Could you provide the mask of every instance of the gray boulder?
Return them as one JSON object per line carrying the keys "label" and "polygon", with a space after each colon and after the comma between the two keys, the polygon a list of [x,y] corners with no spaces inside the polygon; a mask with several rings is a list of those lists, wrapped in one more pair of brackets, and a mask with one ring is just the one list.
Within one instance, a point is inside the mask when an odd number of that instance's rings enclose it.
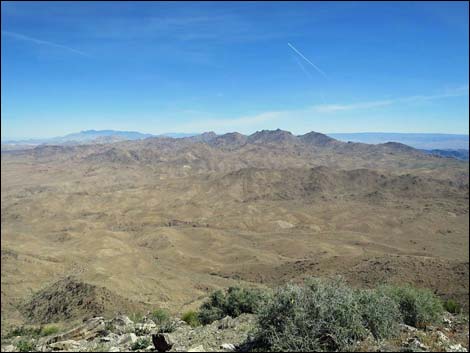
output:
{"label": "gray boulder", "polygon": [[156,350],[159,352],[166,352],[170,350],[175,345],[175,341],[173,337],[170,334],[166,333],[158,333],[152,335],[152,341]]}

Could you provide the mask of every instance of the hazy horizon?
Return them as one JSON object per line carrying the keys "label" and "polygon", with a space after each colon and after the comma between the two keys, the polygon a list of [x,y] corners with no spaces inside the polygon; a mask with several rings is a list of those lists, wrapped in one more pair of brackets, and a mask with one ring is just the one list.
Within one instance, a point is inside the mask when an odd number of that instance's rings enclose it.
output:
{"label": "hazy horizon", "polygon": [[[358,132],[356,133],[326,133],[325,135],[344,142],[358,142],[370,144],[379,144],[389,142],[397,142],[405,144],[415,148],[429,150],[469,150],[469,135],[465,134],[416,133],[404,133],[364,132]],[[201,133],[185,133],[171,132],[159,134],[151,134],[139,131],[96,130],[92,129],[73,133],[62,136],[56,136],[52,138],[37,138],[15,139],[2,140],[2,144],[10,145],[23,144],[30,144],[34,145],[43,144],[60,144],[70,142],[78,142],[89,143],[102,137],[111,136],[119,137],[124,140],[131,140],[164,136],[175,138],[189,137],[198,135]],[[297,134],[298,137],[304,134]],[[224,134],[217,134],[220,136]]]}
{"label": "hazy horizon", "polygon": [[[213,132],[219,135],[226,133],[237,132],[239,131],[228,131],[220,133],[210,130],[199,132],[186,133],[184,132],[172,131],[153,133],[143,130],[130,130],[98,129],[84,129],[79,131],[68,132],[63,135],[46,136],[18,137],[12,138],[7,136],[0,139],[3,142],[48,139],[56,138],[74,134],[94,131],[97,132],[106,131],[148,134],[154,136],[175,134],[176,135],[196,135],[204,133]],[[400,135],[440,135],[465,137],[469,137],[469,134],[438,133],[428,132],[414,132],[410,133],[406,132],[399,132],[369,131],[347,132],[326,132],[314,130],[293,134],[295,135],[302,135],[313,131],[328,135],[355,135],[378,134],[391,135],[395,134]],[[256,130],[244,135],[249,135],[262,130],[276,130],[277,128],[272,129],[266,129]]]}

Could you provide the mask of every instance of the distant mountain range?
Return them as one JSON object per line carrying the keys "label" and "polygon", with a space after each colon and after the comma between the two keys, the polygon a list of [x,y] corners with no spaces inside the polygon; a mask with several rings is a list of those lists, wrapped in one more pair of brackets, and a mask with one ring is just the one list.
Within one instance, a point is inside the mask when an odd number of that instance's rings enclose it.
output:
{"label": "distant mountain range", "polygon": [[[358,142],[372,144],[381,144],[389,142],[398,142],[421,150],[430,154],[464,160],[468,160],[469,139],[469,135],[445,134],[411,133],[334,133],[326,135],[320,135],[324,138],[330,137],[345,142]],[[192,133],[168,133],[156,135],[131,131],[101,130],[86,130],[78,133],[74,133],[59,137],[40,139],[33,139],[14,141],[6,141],[2,142],[2,150],[23,149],[32,148],[39,145],[59,145],[102,144],[110,143],[129,140],[140,140],[153,137],[188,138],[199,141],[206,141],[221,136],[211,132],[207,132],[202,134]],[[245,143],[246,136],[238,133],[225,134],[234,142]],[[250,141],[263,138],[262,131],[249,136]],[[295,135],[283,136],[288,139],[292,139]],[[227,144],[227,140],[220,140],[219,143]]]}
{"label": "distant mountain range", "polygon": [[329,136],[342,141],[363,142],[361,143],[376,144],[383,143],[392,141],[402,143],[418,149],[432,150],[433,149],[448,150],[469,149],[469,134],[445,134],[423,133],[387,133],[373,132],[371,133],[337,133],[327,134]]}
{"label": "distant mountain range", "polygon": [[6,141],[2,141],[2,144],[11,145],[38,145],[45,144],[52,145],[56,144],[59,145],[70,144],[105,143],[109,143],[128,140],[137,140],[152,137],[166,137],[179,138],[192,136],[197,134],[181,133],[168,133],[157,135],[132,131],[102,130],[85,130],[78,133],[73,133],[58,137],[39,139],[10,140]]}
{"label": "distant mountain range", "polygon": [[468,149],[446,150],[432,149],[434,150],[421,150],[424,152],[437,156],[449,158],[453,158],[461,160],[468,161],[469,159],[469,151]]}

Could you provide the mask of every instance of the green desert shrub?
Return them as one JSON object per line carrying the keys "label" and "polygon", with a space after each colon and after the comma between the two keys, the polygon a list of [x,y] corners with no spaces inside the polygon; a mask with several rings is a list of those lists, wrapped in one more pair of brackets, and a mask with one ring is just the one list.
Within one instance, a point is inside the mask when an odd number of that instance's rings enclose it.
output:
{"label": "green desert shrub", "polygon": [[257,309],[263,304],[267,297],[267,293],[263,290],[237,287],[231,287],[225,292],[220,290],[213,292],[209,298],[209,300],[202,305],[199,311],[198,318],[202,324],[208,324],[216,320],[221,319],[226,316],[236,317],[243,313],[256,313]]}
{"label": "green desert shrub", "polygon": [[160,308],[155,310],[151,313],[150,317],[157,325],[161,325],[169,321],[170,317],[170,315],[168,311],[164,309]]}
{"label": "green desert shrub", "polygon": [[152,343],[149,338],[147,338],[141,337],[143,338],[139,338],[132,344],[131,349],[132,350],[139,350],[144,349],[151,345],[152,345]]}
{"label": "green desert shrub", "polygon": [[23,339],[19,341],[16,346],[19,352],[32,352],[36,351],[36,345],[33,341],[24,339]]}
{"label": "green desert shrub", "polygon": [[214,321],[224,317],[225,297],[225,293],[219,290],[212,293],[209,298],[200,308],[198,316],[199,321],[203,324],[208,324]]}
{"label": "green desert shrub", "polygon": [[265,294],[262,290],[258,289],[253,289],[236,287],[232,287],[228,289],[226,297],[225,313],[230,316],[236,317],[243,313],[255,313],[259,307],[263,302],[265,298]]}
{"label": "green desert shrub", "polygon": [[443,305],[445,310],[450,313],[455,314],[459,314],[461,311],[461,305],[455,301],[451,299],[449,299],[445,301]]}
{"label": "green desert shrub", "polygon": [[40,335],[43,336],[47,336],[56,334],[59,332],[59,328],[56,326],[50,325],[48,325],[41,328]]}
{"label": "green desert shrub", "polygon": [[383,293],[375,290],[361,290],[356,293],[359,304],[364,326],[369,330],[376,339],[382,339],[395,336],[398,332],[398,325],[402,320],[400,309],[397,303],[389,297]]}
{"label": "green desert shrub", "polygon": [[9,338],[17,336],[25,336],[33,338],[36,338],[40,336],[41,328],[37,327],[21,326],[14,328],[6,334],[5,338]]}
{"label": "green desert shrub", "polygon": [[105,329],[106,331],[113,332],[114,330],[114,326],[111,320],[107,320],[109,321],[106,321],[105,325]]}
{"label": "green desert shrub", "polygon": [[174,331],[177,327],[177,325],[175,321],[168,319],[168,320],[160,324],[158,331],[160,333],[170,333]]}
{"label": "green desert shrub", "polygon": [[259,328],[256,341],[262,349],[274,351],[300,351],[343,350],[356,341],[366,336],[367,331],[363,323],[362,307],[359,302],[357,294],[340,279],[329,281],[314,279],[308,279],[303,286],[287,285],[277,290],[274,295],[267,303],[259,313],[258,322]]}
{"label": "green desert shrub", "polygon": [[430,324],[437,322],[442,317],[443,307],[441,300],[430,290],[421,288],[415,288],[408,285],[402,286],[385,285],[378,288],[377,291],[389,297],[396,302],[401,312],[404,323],[416,327],[423,328]]}
{"label": "green desert shrub", "polygon": [[192,327],[196,327],[200,325],[200,324],[197,311],[187,311],[182,315],[181,319],[186,322],[186,323]]}

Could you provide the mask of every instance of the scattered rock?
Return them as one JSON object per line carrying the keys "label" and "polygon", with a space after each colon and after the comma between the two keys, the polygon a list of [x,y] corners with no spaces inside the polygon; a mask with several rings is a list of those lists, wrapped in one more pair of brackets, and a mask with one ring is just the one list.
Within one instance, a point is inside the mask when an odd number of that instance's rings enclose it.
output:
{"label": "scattered rock", "polygon": [[425,351],[427,351],[429,348],[420,341],[418,337],[414,336],[414,337],[409,338],[405,345],[406,346],[414,350]]}
{"label": "scattered rock", "polygon": [[[255,348],[255,337],[252,333],[257,321],[256,315],[250,314],[243,314],[234,318],[228,316],[211,324],[200,326],[194,328],[182,321],[175,320],[175,329],[170,333],[156,333],[157,325],[151,320],[135,324],[128,317],[121,315],[107,322],[101,317],[94,318],[87,320],[81,325],[65,333],[51,337],[42,338],[35,341],[37,351],[43,352],[58,351],[90,351],[106,349],[110,352],[129,351],[132,345],[141,338],[147,339],[151,337],[153,345],[142,347],[137,351],[151,352],[155,351],[162,352],[188,352],[221,351],[227,352],[250,351]],[[465,342],[460,329],[469,330],[466,322],[461,327],[456,325],[457,321],[453,316],[454,326],[460,330],[447,333],[444,327],[440,326],[431,331],[428,327],[424,330],[405,325],[400,325],[401,332],[401,340],[377,340],[371,335],[353,344],[354,351],[427,351],[431,349],[424,342],[431,342],[430,347],[451,352],[466,352],[467,348],[458,342]],[[338,345],[334,336],[325,333],[320,339],[322,344],[325,348],[333,351],[338,349]],[[18,351],[16,345],[26,337],[19,336],[5,341],[1,352],[12,351]],[[116,327],[120,334],[110,332],[110,326]],[[149,334],[140,332],[153,331]],[[134,329],[135,332],[125,332]],[[31,341],[31,336],[26,338]]]}
{"label": "scattered rock", "polygon": [[78,340],[83,339],[88,340],[93,338],[105,331],[105,323],[103,317],[96,317],[88,320],[83,324],[79,326],[64,333],[47,338],[41,343],[46,344],[50,344],[61,341],[74,340]]}
{"label": "scattered rock", "polygon": [[112,328],[112,331],[118,334],[121,334],[135,332],[135,326],[133,321],[128,317],[124,315],[119,315],[110,321],[109,323]]}
{"label": "scattered rock", "polygon": [[219,320],[218,324],[218,328],[221,329],[226,329],[234,327],[234,322],[232,317],[228,316],[227,316],[220,320]]}
{"label": "scattered rock", "polygon": [[280,220],[276,220],[278,221],[274,221],[274,222],[278,227],[282,229],[286,229],[293,228],[294,226],[294,225],[286,221]]}
{"label": "scattered rock", "polygon": [[99,338],[100,342],[105,342],[110,343],[117,342],[120,336],[114,333],[110,333],[106,336],[104,336]]}
{"label": "scattered rock", "polygon": [[440,331],[438,331],[436,332],[437,338],[440,342],[442,344],[447,344],[449,342],[449,338],[443,333]]}
{"label": "scattered rock", "polygon": [[226,350],[224,351],[228,351],[232,352],[236,350],[236,348],[233,344],[229,343],[225,343],[221,345],[220,348]]}
{"label": "scattered rock", "polygon": [[157,329],[157,325],[151,320],[147,320],[147,322],[143,323],[139,323],[135,324],[135,333],[139,335],[146,335],[150,334],[155,333]]}
{"label": "scattered rock", "polygon": [[455,345],[450,345],[447,350],[447,352],[467,352],[467,349],[460,344],[453,344]]}
{"label": "scattered rock", "polygon": [[400,330],[403,332],[416,332],[417,330],[417,328],[404,324],[399,324]]}
{"label": "scattered rock", "polygon": [[123,345],[131,344],[136,342],[138,338],[137,337],[134,333],[127,333],[119,338],[118,343],[118,344]]}
{"label": "scattered rock", "polygon": [[156,334],[152,334],[152,341],[156,350],[159,352],[166,352],[170,350],[174,345],[175,341],[170,334],[166,333],[158,333]]}
{"label": "scattered rock", "polygon": [[80,343],[74,340],[67,340],[65,341],[61,341],[50,344],[49,347],[53,349],[51,350],[68,351],[75,351],[80,347]]}

